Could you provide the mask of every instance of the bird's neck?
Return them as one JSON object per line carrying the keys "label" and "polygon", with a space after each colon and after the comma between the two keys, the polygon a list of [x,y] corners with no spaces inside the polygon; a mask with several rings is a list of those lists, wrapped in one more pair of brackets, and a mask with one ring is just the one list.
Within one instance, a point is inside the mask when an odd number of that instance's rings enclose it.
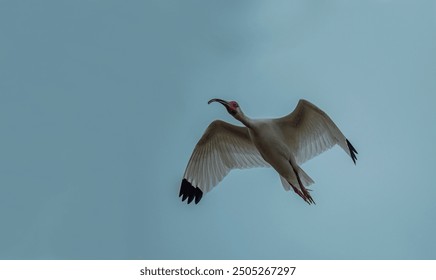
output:
{"label": "bird's neck", "polygon": [[248,117],[241,111],[240,113],[234,116],[234,117],[242,123],[248,128],[252,128],[253,124],[253,120]]}

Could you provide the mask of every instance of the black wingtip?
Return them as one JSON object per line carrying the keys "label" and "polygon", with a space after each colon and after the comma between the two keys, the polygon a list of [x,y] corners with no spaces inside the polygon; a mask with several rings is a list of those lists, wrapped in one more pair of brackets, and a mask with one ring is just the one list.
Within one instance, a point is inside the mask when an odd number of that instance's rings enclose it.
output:
{"label": "black wingtip", "polygon": [[358,154],[358,153],[351,143],[346,138],[346,142],[350,152],[351,157],[354,163],[355,165],[356,163],[357,158],[356,154]]}
{"label": "black wingtip", "polygon": [[188,198],[187,203],[189,204],[193,201],[197,204],[199,203],[203,195],[203,192],[197,187],[195,187],[189,182],[185,179],[184,180],[183,178],[182,183],[180,188],[179,197],[182,197],[182,201],[184,201]]}

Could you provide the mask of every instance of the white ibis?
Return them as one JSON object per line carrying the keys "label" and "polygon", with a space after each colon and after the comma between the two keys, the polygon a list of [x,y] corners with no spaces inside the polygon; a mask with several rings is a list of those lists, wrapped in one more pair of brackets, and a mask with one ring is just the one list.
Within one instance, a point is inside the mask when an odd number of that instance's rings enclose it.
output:
{"label": "white ibis", "polygon": [[356,165],[357,151],[325,112],[306,100],[300,100],[293,112],[286,116],[274,119],[251,119],[244,115],[237,102],[218,99],[211,99],[208,103],[217,102],[221,103],[233,117],[242,123],[245,127],[237,126],[218,120],[213,121],[208,127],[196,146],[192,154],[183,177],[179,195],[183,201],[187,200],[188,204],[195,200],[195,205],[201,200],[203,193],[207,193],[215,186],[233,169],[242,169],[256,167],[273,167],[278,173],[285,191],[292,189],[309,204],[315,203],[306,187],[315,182],[307,175],[300,165],[337,144],[349,155]]}

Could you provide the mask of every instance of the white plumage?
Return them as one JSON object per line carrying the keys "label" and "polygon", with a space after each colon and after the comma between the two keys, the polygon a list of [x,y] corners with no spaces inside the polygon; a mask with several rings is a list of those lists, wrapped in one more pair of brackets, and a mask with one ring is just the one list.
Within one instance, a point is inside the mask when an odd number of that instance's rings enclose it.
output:
{"label": "white plumage", "polygon": [[207,193],[215,186],[233,169],[240,169],[256,167],[272,167],[279,173],[282,184],[285,190],[292,189],[309,204],[314,202],[306,187],[315,182],[301,169],[300,165],[337,144],[356,162],[356,156],[357,152],[327,114],[311,103],[305,100],[300,100],[294,111],[285,117],[273,119],[253,120],[244,115],[237,102],[233,101],[228,102],[220,99],[212,99],[207,103],[218,102],[223,104],[231,115],[245,125],[245,127],[237,126],[218,120],[211,123],[197,144],[188,163],[181,186],[179,195],[184,202],[188,198],[188,204],[194,200],[196,204],[201,200],[203,193]]}

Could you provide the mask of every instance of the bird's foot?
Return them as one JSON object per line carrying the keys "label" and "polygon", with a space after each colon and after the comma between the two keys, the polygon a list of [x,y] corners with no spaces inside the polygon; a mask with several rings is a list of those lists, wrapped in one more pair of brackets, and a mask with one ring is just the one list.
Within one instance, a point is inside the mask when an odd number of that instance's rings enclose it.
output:
{"label": "bird's foot", "polygon": [[302,190],[301,190],[297,188],[291,184],[290,184],[292,187],[295,193],[299,195],[306,203],[311,204],[316,204],[312,197],[311,196],[308,191],[312,191],[312,190],[302,187]]}

